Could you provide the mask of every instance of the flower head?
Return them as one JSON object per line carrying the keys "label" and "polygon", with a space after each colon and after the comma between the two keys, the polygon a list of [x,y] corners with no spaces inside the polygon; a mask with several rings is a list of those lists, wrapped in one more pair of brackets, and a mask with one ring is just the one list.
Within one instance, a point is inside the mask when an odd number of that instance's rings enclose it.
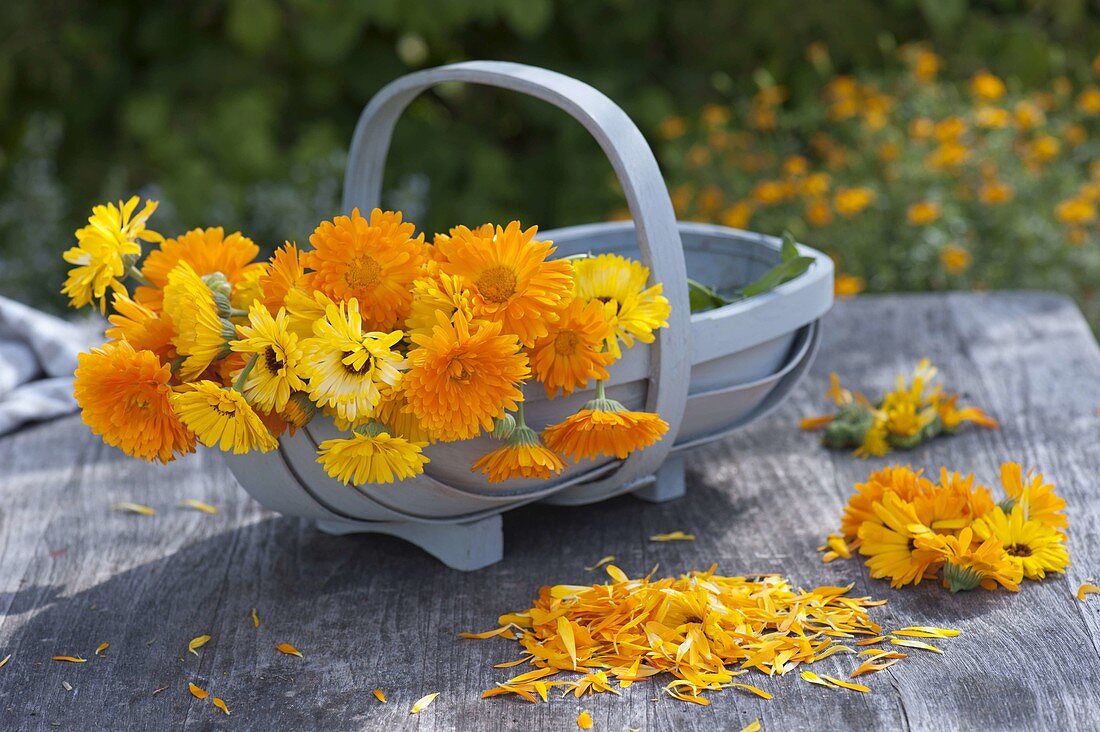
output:
{"label": "flower head", "polygon": [[161,241],[160,234],[145,228],[146,222],[158,205],[156,201],[148,201],[138,215],[133,215],[140,198],[134,195],[128,201],[95,206],[86,226],[76,231],[77,245],[62,254],[65,261],[75,266],[70,270],[62,291],[70,300],[71,307],[80,308],[98,299],[101,311],[106,310],[106,294],[108,289],[116,293],[127,294],[122,282],[127,270],[141,254],[140,241],[153,242]]}
{"label": "flower head", "polygon": [[865,483],[855,483],[855,493],[850,497],[843,515],[841,529],[844,537],[850,539],[857,538],[860,525],[868,521],[879,522],[878,517],[874,509],[874,504],[882,501],[887,492],[896,494],[903,500],[907,501],[920,494],[931,492],[935,485],[919,471],[915,471],[909,466],[892,466],[871,473]]}
{"label": "flower head", "polygon": [[1063,534],[1039,521],[1027,518],[1022,504],[1016,504],[1007,514],[1001,507],[997,507],[973,523],[974,534],[983,540],[994,538],[1001,543],[1010,560],[1021,568],[1024,578],[1042,580],[1048,572],[1063,573],[1069,564],[1069,556],[1063,541]]}
{"label": "flower head", "polygon": [[430,267],[432,273],[417,280],[413,285],[413,296],[409,315],[405,323],[410,335],[415,334],[430,335],[436,324],[436,312],[441,310],[449,319],[458,311],[462,311],[468,320],[473,318],[473,295],[464,285],[461,277],[444,273],[438,265],[433,263]]}
{"label": "flower head", "polygon": [[284,309],[280,308],[274,318],[262,302],[256,301],[249,311],[249,325],[239,327],[241,339],[231,341],[230,346],[234,352],[251,355],[257,358],[243,385],[243,392],[251,402],[264,411],[282,411],[286,406],[293,391],[305,390],[306,386],[301,375],[303,352],[297,336],[289,331],[289,319]]}
{"label": "flower head", "polygon": [[223,451],[240,454],[252,451],[268,452],[277,446],[277,442],[261,419],[239,391],[225,388],[215,382],[204,380],[189,384],[171,395],[172,405],[181,422],[194,432],[200,442],[209,447],[217,446]]}
{"label": "flower head", "polygon": [[415,225],[402,221],[402,213],[373,209],[368,220],[355,208],[350,216],[337,216],[331,221],[323,221],[309,237],[313,250],[301,254],[302,263],[313,270],[311,284],[335,301],[357,299],[364,320],[372,330],[391,331],[399,325],[407,315],[412,296],[411,287],[418,274],[424,255],[423,234],[414,238]]}
{"label": "flower head", "polygon": [[986,101],[995,101],[1003,97],[1006,92],[1006,88],[1004,82],[998,77],[987,71],[983,70],[974,75],[971,80],[971,93],[979,99]]}
{"label": "flower head", "polygon": [[930,224],[936,221],[941,215],[942,207],[937,203],[933,201],[921,201],[911,205],[907,210],[907,220],[911,225],[918,226],[922,226]]}
{"label": "flower head", "polygon": [[401,381],[402,355],[393,349],[402,340],[403,332],[365,331],[357,300],[353,298],[345,303],[327,305],[324,317],[313,323],[314,336],[305,340],[302,345],[303,357],[301,372],[308,383],[309,396],[319,405],[333,408],[339,417],[354,424],[374,416],[384,391],[394,387]]}
{"label": "flower head", "polygon": [[1000,541],[991,537],[983,541],[975,541],[973,530],[966,526],[957,535],[924,534],[916,538],[916,547],[933,552],[940,556],[944,562],[943,574],[944,584],[951,592],[968,591],[980,586],[988,590],[993,590],[999,585],[1013,591],[1018,591],[1018,585],[1022,578],[1021,566],[1008,558]]}
{"label": "flower head", "polygon": [[153,309],[160,309],[162,290],[168,283],[170,274],[180,262],[186,262],[199,277],[221,273],[232,288],[257,271],[263,271],[264,263],[253,262],[259,253],[259,247],[250,239],[237,231],[226,236],[222,227],[196,228],[178,237],[163,240],[158,248],[149,253],[142,265],[141,273],[153,286],[138,287],[134,298]]}
{"label": "flower head", "polygon": [[1025,476],[1019,463],[1010,463],[1001,465],[1001,483],[1007,497],[1005,507],[1009,509],[1017,505],[1021,506],[1024,517],[1057,530],[1063,530],[1069,525],[1064,511],[1068,503],[1054,492],[1054,485],[1047,482],[1042,474],[1030,472]]}
{"label": "flower head", "polygon": [[132,456],[165,463],[194,450],[194,436],[179,420],[171,407],[171,368],[150,351],[136,349],[127,341],[114,341],[79,355],[74,382],[74,395],[80,407],[83,421],[107,443]]}
{"label": "flower head", "polygon": [[873,203],[875,199],[875,193],[871,189],[864,187],[839,188],[834,198],[834,207],[838,214],[846,218],[853,218]]}
{"label": "flower head", "polygon": [[287,297],[292,290],[309,287],[310,275],[306,273],[301,261],[301,255],[295,244],[287,241],[283,246],[276,250],[267,269],[258,279],[263,303],[273,315],[286,305]]}
{"label": "flower head", "polygon": [[661,294],[663,286],[659,283],[647,287],[650,270],[640,263],[615,254],[604,254],[580,259],[574,262],[576,296],[586,302],[597,300],[604,304],[605,316],[611,327],[606,341],[608,352],[617,360],[622,354],[621,346],[633,347],[635,339],[644,343],[653,343],[655,329],[668,326],[667,319],[671,311],[670,302]]}
{"label": "flower head", "polygon": [[625,459],[632,451],[646,448],[661,439],[668,430],[668,424],[655,413],[628,411],[620,402],[603,397],[601,381],[596,399],[587,403],[583,408],[560,423],[546,427],[542,435],[546,444],[551,450],[566,455],[576,462],[582,459],[593,459],[600,455]]}
{"label": "flower head", "polygon": [[549,260],[555,249],[551,242],[536,240],[537,226],[522,230],[519,221],[512,221],[505,227],[486,225],[472,229],[462,226],[452,229],[448,237],[438,239],[436,246],[447,261],[442,267],[445,272],[461,277],[463,288],[470,290],[473,307],[473,318],[501,323],[503,333],[514,333],[524,346],[529,346],[547,333],[549,325],[557,321],[560,311],[572,298],[571,264],[565,260]]}
{"label": "flower head", "polygon": [[547,479],[560,473],[564,468],[564,463],[557,453],[543,445],[537,433],[525,425],[516,428],[508,438],[505,445],[483,456],[474,462],[471,469],[485,474],[491,484],[519,477],[526,478]]}
{"label": "flower head", "polygon": [[217,359],[225,358],[230,352],[229,341],[237,336],[234,326],[222,317],[213,291],[186,261],[180,261],[168,275],[163,294],[163,312],[171,321],[176,332],[173,342],[179,355],[185,357],[179,369],[180,378],[184,381],[190,381],[196,378]]}
{"label": "flower head", "polygon": [[125,293],[115,292],[112,303],[114,312],[107,318],[111,325],[105,332],[108,338],[128,341],[137,351],[146,350],[154,352],[163,363],[168,363],[176,357],[176,348],[172,341],[175,335],[173,324],[163,313],[159,314],[131,299]]}
{"label": "flower head", "polygon": [[604,305],[596,301],[584,301],[578,297],[563,312],[560,320],[551,326],[547,334],[536,341],[529,351],[533,375],[543,383],[548,398],[553,398],[560,389],[566,397],[576,389],[585,387],[590,379],[604,380],[608,378],[607,367],[615,358],[604,350],[611,328]]}
{"label": "flower head", "polygon": [[946,272],[953,275],[957,275],[964,272],[969,268],[972,261],[972,254],[966,249],[957,245],[948,245],[939,251],[939,259],[941,264]]}
{"label": "flower head", "polygon": [[350,437],[325,440],[319,446],[317,461],[323,466],[326,473],[345,484],[386,484],[414,477],[421,474],[428,458],[422,454],[423,443],[412,442],[402,437],[393,436],[376,423],[372,422],[352,433]]}
{"label": "flower head", "polygon": [[457,312],[451,321],[440,311],[432,334],[411,336],[416,347],[408,354],[409,370],[405,376],[404,393],[408,402],[408,409],[430,433],[442,440],[451,441],[472,438],[482,429],[492,430],[493,421],[508,411],[514,411],[524,397],[518,387],[530,374],[528,358],[520,349],[517,336],[503,332],[501,322],[468,322],[464,314]]}
{"label": "flower head", "polygon": [[917,536],[927,533],[928,529],[922,525],[911,503],[904,500],[894,493],[887,493],[881,502],[877,501],[873,504],[873,510],[878,521],[874,523],[868,522],[861,525],[858,532],[861,554],[868,557],[867,564],[874,579],[890,579],[892,587],[898,588],[908,584],[918,584],[937,569],[942,560],[936,552],[917,547],[915,540]]}

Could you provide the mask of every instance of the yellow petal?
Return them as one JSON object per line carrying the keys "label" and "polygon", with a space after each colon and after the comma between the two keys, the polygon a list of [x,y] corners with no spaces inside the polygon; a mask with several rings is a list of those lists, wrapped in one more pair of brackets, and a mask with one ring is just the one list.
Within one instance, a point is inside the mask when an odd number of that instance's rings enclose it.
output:
{"label": "yellow petal", "polygon": [[616,559],[615,555],[607,555],[598,560],[593,566],[585,567],[586,571],[593,571],[612,561]]}
{"label": "yellow petal", "polygon": [[505,662],[494,664],[494,668],[510,668],[518,666],[522,664],[531,660],[532,656],[527,656],[513,661]]}
{"label": "yellow petal", "polygon": [[608,564],[605,569],[606,573],[616,582],[626,582],[630,580],[625,573],[618,567],[612,564]]}
{"label": "yellow petal", "polygon": [[586,710],[579,714],[576,721],[578,728],[585,730],[590,730],[593,726],[593,721],[590,713]]}
{"label": "yellow petal", "polygon": [[62,655],[52,656],[52,660],[61,662],[78,663],[85,663],[86,659],[78,656]]}
{"label": "yellow petal", "polygon": [[219,510],[217,507],[200,501],[196,499],[186,499],[180,502],[180,507],[189,508],[209,514],[217,514]]}
{"label": "yellow petal", "polygon": [[383,691],[379,689],[374,689],[372,692],[373,696],[381,703],[386,703],[387,701],[386,697]]}
{"label": "yellow petal", "polygon": [[1087,595],[1092,594],[1100,594],[1100,586],[1090,583],[1082,583],[1079,587],[1076,594],[1077,600],[1084,602]]}
{"label": "yellow petal", "polygon": [[207,644],[211,639],[211,635],[201,635],[194,638],[188,643],[188,651],[194,655],[198,656],[197,650]]}
{"label": "yellow petal", "polygon": [[259,628],[261,626],[261,622],[256,608],[251,608],[251,619],[253,624],[255,628]]}
{"label": "yellow petal", "polygon": [[62,687],[67,691],[72,691],[72,686],[67,681],[63,681],[62,683]]}
{"label": "yellow petal", "polygon": [[219,697],[214,697],[212,700],[212,704],[219,709],[224,712],[225,716],[230,716],[230,712],[227,706],[225,701]]}
{"label": "yellow petal", "polygon": [[820,677],[816,673],[809,671],[802,671],[800,675],[803,680],[809,683],[829,688],[833,688],[834,686]]}
{"label": "yellow petal", "polygon": [[942,650],[934,646],[920,641],[892,638],[891,641],[891,645],[901,646],[919,649],[941,654],[943,653]]}
{"label": "yellow petal", "polygon": [[9,661],[11,657],[11,654],[9,654],[3,658],[0,662],[0,668],[4,667]]}
{"label": "yellow petal", "polygon": [[772,694],[757,687],[749,684],[741,683],[733,683],[732,686],[744,689],[764,699],[769,700],[773,698]]}
{"label": "yellow petal", "polygon": [[742,728],[741,732],[758,732],[762,729],[760,720],[756,719],[748,725]]}
{"label": "yellow petal", "polygon": [[927,626],[912,626],[893,631],[891,635],[900,636],[935,638],[942,638],[955,637],[959,636],[961,631],[949,629]]}
{"label": "yellow petal", "polygon": [[511,639],[514,638],[514,634],[509,626],[503,626],[493,630],[481,632],[458,632],[459,637],[470,639],[487,639],[492,637],[501,636]]}
{"label": "yellow petal", "polygon": [[822,677],[827,681],[837,686],[848,689],[864,693],[870,692],[870,688],[860,684],[849,682],[829,676],[825,675]]}
{"label": "yellow petal", "polygon": [[875,637],[862,640],[856,642],[856,646],[862,646],[873,645],[882,642],[886,640],[886,636],[879,635]]}
{"label": "yellow petal", "polygon": [[410,714],[418,714],[430,705],[438,696],[440,692],[433,692],[424,696],[415,702],[410,711]]}
{"label": "yellow petal", "polygon": [[201,700],[205,699],[210,695],[207,691],[198,686],[193,683],[188,683],[188,688],[192,696]]}
{"label": "yellow petal", "polygon": [[650,542],[686,541],[693,541],[696,539],[695,535],[686,533],[678,530],[672,532],[654,535],[650,537]]}
{"label": "yellow petal", "polygon": [[577,669],[577,654],[573,629],[569,621],[563,616],[557,617],[557,626],[558,634],[572,662],[573,668]]}
{"label": "yellow petal", "polygon": [[100,655],[110,647],[110,642],[102,642],[95,650],[95,655]]}
{"label": "yellow petal", "polygon": [[132,513],[147,516],[154,516],[156,513],[155,509],[145,505],[129,502],[120,502],[112,505],[113,510]]}
{"label": "yellow petal", "polygon": [[275,647],[283,654],[297,656],[295,657],[304,658],[301,652],[289,643],[284,642],[279,644]]}

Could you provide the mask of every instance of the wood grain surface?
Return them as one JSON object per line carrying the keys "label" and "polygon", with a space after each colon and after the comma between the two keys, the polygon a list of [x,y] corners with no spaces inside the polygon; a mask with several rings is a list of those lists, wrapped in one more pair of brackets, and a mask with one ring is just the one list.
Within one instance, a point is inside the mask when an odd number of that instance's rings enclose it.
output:
{"label": "wood grain surface", "polygon": [[[456,573],[397,539],[380,536],[327,537],[305,522],[271,515],[245,496],[214,452],[204,452],[164,468],[131,460],[94,438],[75,416],[0,438],[0,657],[12,655],[0,672],[0,729],[306,729],[575,730],[579,711],[590,710],[597,730],[735,729],[760,717],[765,730],[876,729],[1095,729],[1100,719],[1100,598],[1080,604],[1073,595],[1080,582],[1100,576],[1100,416],[1100,350],[1082,317],[1068,300],[1048,294],[1004,294],[870,297],[839,303],[826,321],[824,347],[811,374],[775,414],[741,433],[690,455],[688,497],[656,506],[627,497],[584,508],[527,507],[505,515],[505,561],[477,573]],[[942,641],[943,657],[919,652],[887,671],[865,677],[872,694],[820,689],[792,675],[743,677],[776,695],[769,701],[726,690],[704,708],[671,700],[653,683],[636,684],[619,696],[559,699],[538,706],[508,698],[481,700],[478,694],[511,674],[491,664],[518,657],[510,641],[462,641],[456,632],[494,628],[499,613],[525,609],[542,584],[601,582],[604,576],[583,569],[608,553],[630,574],[683,572],[717,563],[722,573],[782,572],[800,586],[855,583],[857,592],[891,600],[874,617],[888,626],[927,624],[960,628],[961,637]],[[899,460],[936,471],[942,465],[975,472],[988,483],[1007,459],[1043,470],[1069,502],[1071,566],[1067,576],[1025,585],[1020,592],[950,594],[930,584],[899,592],[871,579],[859,561],[822,564],[813,548],[835,527],[851,486],[874,468]],[[835,369],[850,387],[877,392],[924,355],[934,360],[948,385],[1003,420],[1001,431],[969,431],[890,459],[864,461],[824,450],[794,426],[799,417],[822,411],[827,374]],[[187,693],[190,681],[226,700],[231,718]],[[117,501],[145,502],[158,510],[152,518],[110,510]],[[649,543],[649,535],[676,529],[697,534],[696,542]],[[817,672],[846,676],[852,660],[837,655],[814,666]],[[178,507],[187,497],[219,506],[216,516]],[[410,717],[411,703],[428,692],[441,692],[434,705]],[[205,633],[213,638],[196,656],[187,652],[187,641]],[[304,659],[279,653],[275,647],[286,641],[301,650]],[[83,656],[83,665],[50,661],[58,654]],[[385,706],[370,694],[377,687],[387,694]]]}

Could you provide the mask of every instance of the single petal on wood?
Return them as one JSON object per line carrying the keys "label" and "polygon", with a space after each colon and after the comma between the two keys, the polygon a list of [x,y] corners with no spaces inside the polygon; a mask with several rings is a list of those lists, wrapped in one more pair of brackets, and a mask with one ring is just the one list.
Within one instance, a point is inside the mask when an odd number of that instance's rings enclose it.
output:
{"label": "single petal on wood", "polygon": [[439,692],[433,692],[422,697],[414,703],[410,710],[410,714],[418,714],[434,702],[435,699],[439,696]]}

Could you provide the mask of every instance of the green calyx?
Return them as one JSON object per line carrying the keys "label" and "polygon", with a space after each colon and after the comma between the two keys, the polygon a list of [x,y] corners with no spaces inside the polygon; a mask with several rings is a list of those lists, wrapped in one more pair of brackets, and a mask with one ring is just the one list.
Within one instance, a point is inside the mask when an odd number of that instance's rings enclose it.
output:
{"label": "green calyx", "polygon": [[828,447],[838,449],[861,446],[867,432],[874,425],[874,413],[868,408],[858,403],[853,402],[842,407],[830,423],[826,426],[823,437],[823,444]]}
{"label": "green calyx", "polygon": [[943,576],[947,584],[949,590],[954,593],[973,590],[979,586],[982,578],[980,574],[971,568],[962,567],[951,562],[947,562],[944,567]]}
{"label": "green calyx", "polygon": [[494,428],[491,433],[491,437],[501,441],[508,440],[515,431],[517,427],[517,423],[515,418],[511,413],[506,413],[502,416],[494,421]]}
{"label": "green calyx", "polygon": [[512,433],[507,439],[508,444],[511,446],[530,445],[529,446],[539,445],[541,441],[537,432],[524,424],[516,427]]}
{"label": "green calyx", "polygon": [[353,431],[358,434],[370,437],[377,437],[383,433],[389,433],[389,429],[383,424],[377,420],[371,419],[366,423],[355,427]]}

